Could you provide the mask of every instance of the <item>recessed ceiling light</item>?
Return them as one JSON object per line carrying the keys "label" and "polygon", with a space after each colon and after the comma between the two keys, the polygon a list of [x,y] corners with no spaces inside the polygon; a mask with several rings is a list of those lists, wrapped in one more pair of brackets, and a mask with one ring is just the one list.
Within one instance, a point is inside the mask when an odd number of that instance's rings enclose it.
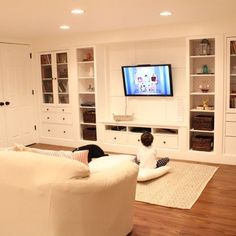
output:
{"label": "recessed ceiling light", "polygon": [[169,16],[173,14],[169,11],[164,11],[159,14],[162,16]]}
{"label": "recessed ceiling light", "polygon": [[66,25],[61,25],[60,28],[61,29],[65,30],[70,29],[70,26]]}
{"label": "recessed ceiling light", "polygon": [[83,14],[85,11],[81,9],[74,9],[70,12],[73,14]]}

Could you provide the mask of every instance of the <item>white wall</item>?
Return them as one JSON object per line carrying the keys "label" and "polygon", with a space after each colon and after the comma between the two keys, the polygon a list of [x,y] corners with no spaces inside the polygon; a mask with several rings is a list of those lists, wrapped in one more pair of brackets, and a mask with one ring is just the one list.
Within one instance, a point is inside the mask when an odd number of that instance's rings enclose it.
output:
{"label": "white wall", "polygon": [[[105,120],[111,118],[112,114],[125,114],[126,107],[127,105],[127,114],[132,114],[133,112],[136,120],[142,122],[150,122],[160,124],[166,124],[179,125],[185,122],[184,112],[186,92],[187,90],[185,60],[185,47],[186,43],[184,38],[176,38],[174,39],[170,39],[150,41],[114,44],[107,45],[107,69],[106,67],[107,76],[106,81],[107,91],[104,91],[107,95],[106,99],[110,101],[107,108]],[[173,87],[174,95],[173,97],[129,97],[125,98],[124,93],[121,66],[128,65],[137,65],[140,64],[172,64]]]}

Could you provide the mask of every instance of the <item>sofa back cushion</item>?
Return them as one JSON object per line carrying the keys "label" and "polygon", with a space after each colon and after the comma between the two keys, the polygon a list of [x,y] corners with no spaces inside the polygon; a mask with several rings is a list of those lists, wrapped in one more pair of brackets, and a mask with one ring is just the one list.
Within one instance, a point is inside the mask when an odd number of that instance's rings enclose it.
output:
{"label": "sofa back cushion", "polygon": [[90,172],[88,166],[80,162],[64,158],[52,158],[48,156],[30,152],[3,151],[0,151],[0,183],[8,183],[21,186],[25,186],[33,184],[40,184],[57,182],[66,181],[72,179],[83,178],[89,176]]}

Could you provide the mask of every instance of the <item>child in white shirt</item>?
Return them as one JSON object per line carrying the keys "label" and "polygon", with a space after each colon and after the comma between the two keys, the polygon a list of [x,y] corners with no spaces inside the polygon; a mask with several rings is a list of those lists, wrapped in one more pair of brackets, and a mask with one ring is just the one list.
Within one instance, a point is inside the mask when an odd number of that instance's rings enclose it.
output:
{"label": "child in white shirt", "polygon": [[157,156],[157,152],[156,150],[152,145],[154,139],[153,135],[149,132],[145,132],[141,135],[141,139],[142,145],[138,150],[137,155],[137,161],[139,162],[140,168],[152,168],[152,169],[160,167],[165,165],[169,162],[169,158],[163,158],[158,160]]}

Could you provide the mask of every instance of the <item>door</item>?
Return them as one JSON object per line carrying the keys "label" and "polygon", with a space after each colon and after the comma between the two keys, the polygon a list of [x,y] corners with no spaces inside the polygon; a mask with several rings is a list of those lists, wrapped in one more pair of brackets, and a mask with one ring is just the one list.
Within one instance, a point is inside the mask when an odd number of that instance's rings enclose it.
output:
{"label": "door", "polygon": [[[2,79],[3,79],[1,75],[2,67],[1,59],[3,59],[0,57],[0,147],[2,147],[6,146],[6,142],[5,125],[5,103],[3,95],[3,90]],[[1,46],[0,48],[0,54],[1,56]]]}
{"label": "door", "polygon": [[32,77],[30,53],[29,46],[25,45],[3,44],[1,46],[1,52],[2,72],[1,70],[2,83],[3,97],[5,113],[5,130],[7,142],[7,145],[10,146],[15,143],[20,143],[25,145],[35,142],[35,133],[34,126],[35,122],[34,109],[34,98],[32,92],[33,84]]}

